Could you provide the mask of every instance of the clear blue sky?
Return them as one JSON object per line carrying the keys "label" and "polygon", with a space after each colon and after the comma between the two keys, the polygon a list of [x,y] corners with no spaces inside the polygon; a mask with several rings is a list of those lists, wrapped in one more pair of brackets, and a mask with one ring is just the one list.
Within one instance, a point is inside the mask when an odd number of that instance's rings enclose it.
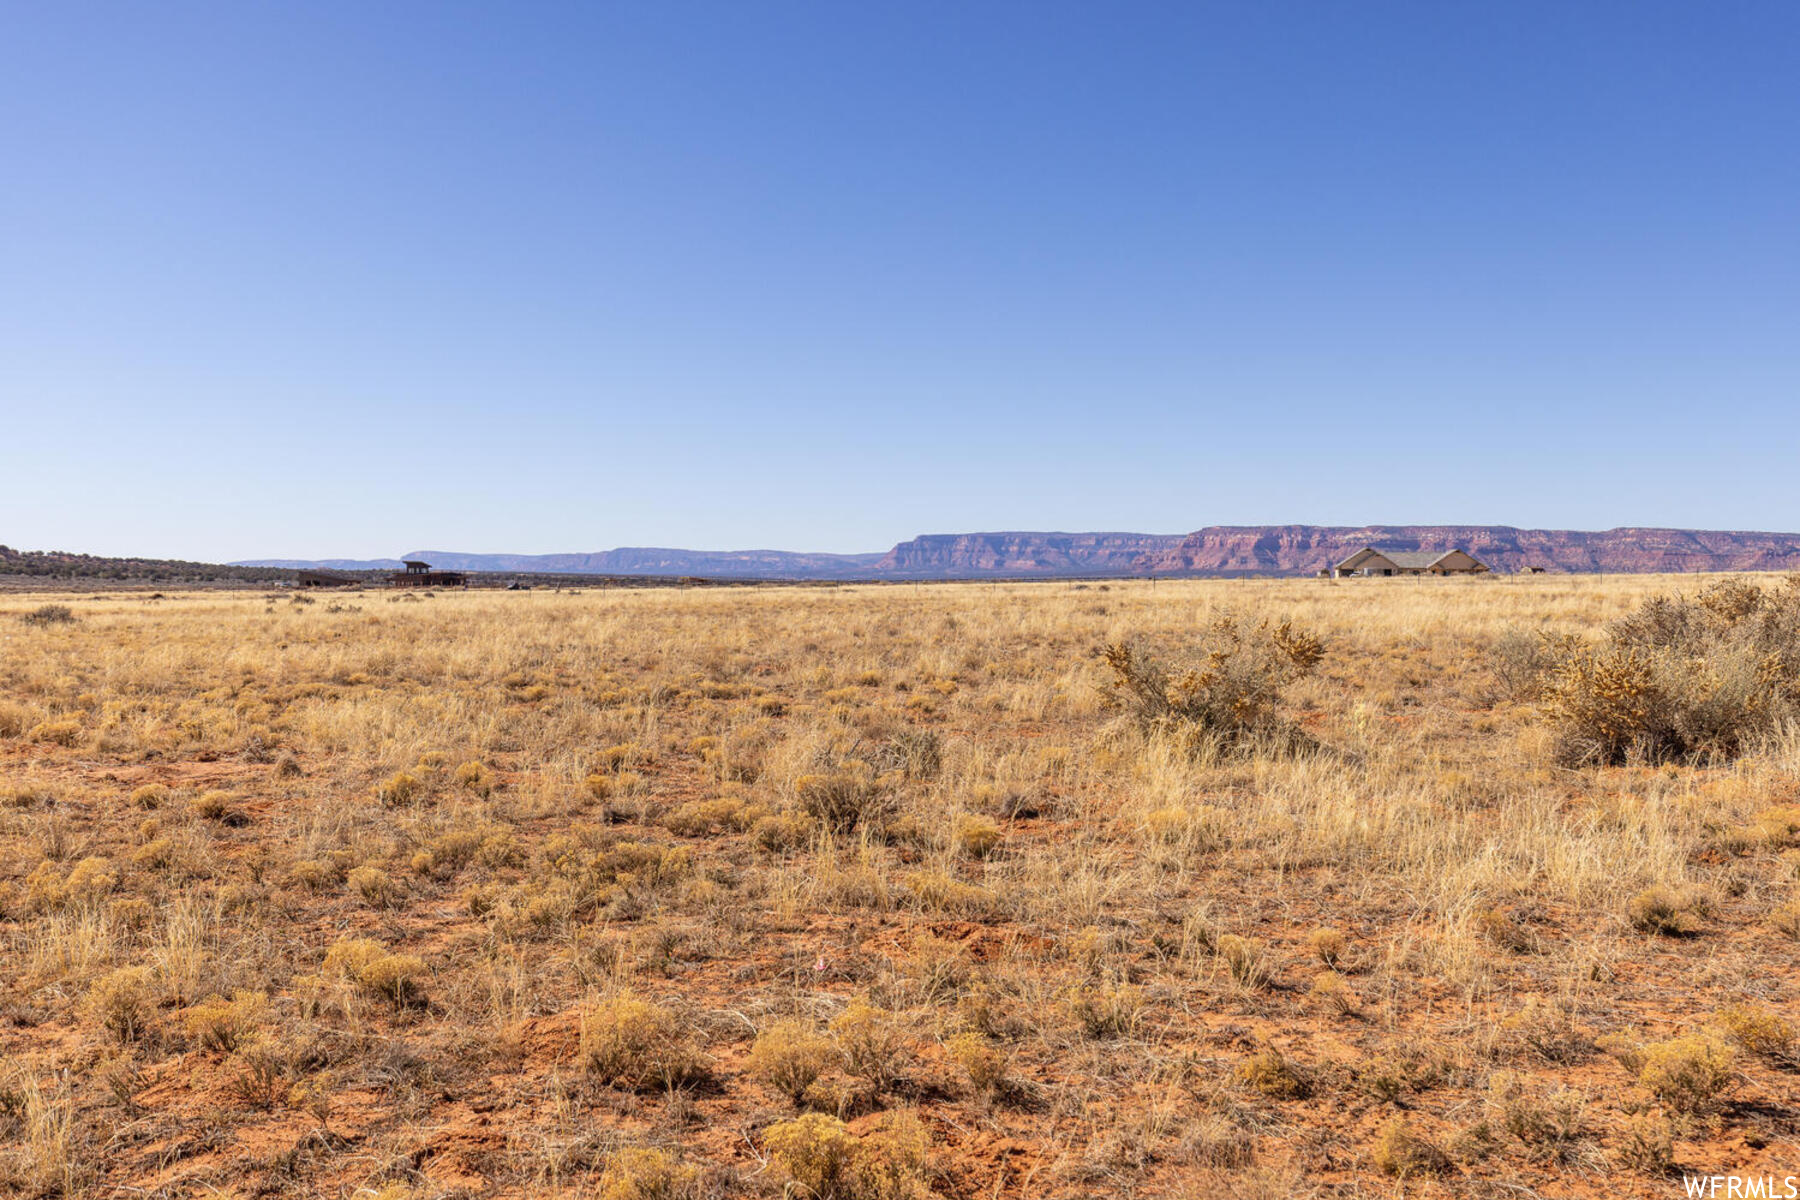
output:
{"label": "clear blue sky", "polygon": [[543,553],[636,545],[876,550],[915,533],[1005,528],[1182,531],[1210,523],[1480,522],[1582,528],[1637,524],[1800,530],[1800,4],[1780,2],[1052,3],[68,3],[6,5],[0,32],[0,540],[14,546],[194,557],[389,555],[415,547]]}

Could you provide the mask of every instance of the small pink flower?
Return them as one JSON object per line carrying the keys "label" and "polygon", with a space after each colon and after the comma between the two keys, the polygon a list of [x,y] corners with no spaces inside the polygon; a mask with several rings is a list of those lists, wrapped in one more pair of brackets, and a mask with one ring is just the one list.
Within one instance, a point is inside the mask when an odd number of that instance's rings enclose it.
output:
{"label": "small pink flower", "polygon": [[817,972],[822,972],[826,970],[826,960],[823,954],[818,956],[813,968]]}

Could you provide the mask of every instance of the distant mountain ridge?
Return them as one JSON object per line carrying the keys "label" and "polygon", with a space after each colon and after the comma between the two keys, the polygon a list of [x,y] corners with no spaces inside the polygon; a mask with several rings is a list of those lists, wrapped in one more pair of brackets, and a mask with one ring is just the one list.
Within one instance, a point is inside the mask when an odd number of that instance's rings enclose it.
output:
{"label": "distant mountain ridge", "polygon": [[[1800,534],[1626,527],[1600,531],[1548,530],[1479,525],[1327,526],[1210,526],[1185,534],[1029,532],[1015,531],[925,535],[901,542],[885,553],[837,554],[768,550],[710,551],[635,546],[590,553],[527,555],[421,550],[404,555],[443,569],[502,573],[679,576],[790,579],[948,579],[1173,575],[1308,574],[1329,566],[1366,545],[1408,550],[1465,549],[1497,571],[1516,571],[1528,565],[1568,573],[1623,573],[1800,570]],[[311,560],[261,559],[232,566],[372,570],[399,568],[400,560]]]}

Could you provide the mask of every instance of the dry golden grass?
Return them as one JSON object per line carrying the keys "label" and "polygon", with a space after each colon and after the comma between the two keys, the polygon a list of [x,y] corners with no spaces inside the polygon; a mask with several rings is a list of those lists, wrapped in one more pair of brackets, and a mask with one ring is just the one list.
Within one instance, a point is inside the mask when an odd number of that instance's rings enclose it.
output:
{"label": "dry golden grass", "polygon": [[[240,593],[5,598],[0,621],[0,1192],[31,1196],[254,1195],[707,1197],[796,1194],[911,1197],[1424,1193],[1659,1194],[1668,1170],[1786,1175],[1798,1165],[1794,1020],[1800,876],[1800,731],[1766,740],[1732,765],[1565,768],[1519,667],[1522,630],[1587,637],[1659,591],[1699,592],[1697,578],[1196,582],[360,595],[315,603]],[[1250,734],[1209,737],[1109,702],[1108,645],[1176,664],[1219,629],[1277,630],[1309,660],[1281,689],[1195,675],[1183,702],[1211,721],[1239,706]],[[74,620],[22,620],[56,600]]]}

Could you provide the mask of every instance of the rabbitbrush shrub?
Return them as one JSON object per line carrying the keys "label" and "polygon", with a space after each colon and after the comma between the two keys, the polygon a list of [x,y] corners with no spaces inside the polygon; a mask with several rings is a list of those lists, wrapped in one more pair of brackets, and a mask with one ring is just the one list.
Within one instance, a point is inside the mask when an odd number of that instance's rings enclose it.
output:
{"label": "rabbitbrush shrub", "polygon": [[1568,638],[1548,644],[1552,659],[1541,689],[1541,709],[1557,734],[1557,757],[1566,765],[1730,761],[1800,716],[1800,575],[1771,590],[1732,580],[1714,584],[1694,599],[1655,597],[1612,625],[1599,645]]}
{"label": "rabbitbrush shrub", "polygon": [[1141,648],[1119,642],[1107,646],[1102,654],[1112,676],[1103,700],[1144,731],[1171,736],[1193,749],[1207,742],[1229,750],[1266,746],[1291,749],[1304,742],[1297,729],[1280,715],[1283,689],[1313,671],[1325,654],[1320,637],[1294,628],[1290,622],[1250,624],[1247,619],[1227,614],[1214,620],[1198,653],[1171,668]]}

